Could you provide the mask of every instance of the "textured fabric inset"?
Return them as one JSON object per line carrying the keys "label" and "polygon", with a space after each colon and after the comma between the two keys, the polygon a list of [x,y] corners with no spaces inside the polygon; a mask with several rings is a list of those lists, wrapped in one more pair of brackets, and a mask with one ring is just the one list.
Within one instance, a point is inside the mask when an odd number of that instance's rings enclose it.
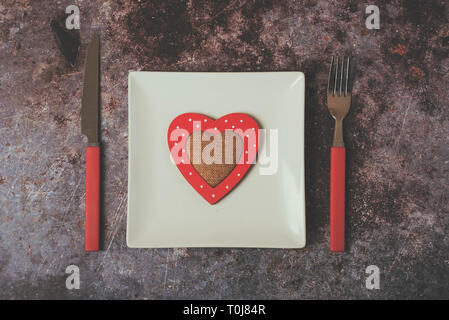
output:
{"label": "textured fabric inset", "polygon": [[211,187],[215,187],[229,175],[235,167],[241,158],[244,146],[243,141],[239,135],[230,130],[221,133],[221,140],[220,135],[216,135],[206,132],[196,132],[190,135],[187,140],[186,147],[191,164],[197,172]]}

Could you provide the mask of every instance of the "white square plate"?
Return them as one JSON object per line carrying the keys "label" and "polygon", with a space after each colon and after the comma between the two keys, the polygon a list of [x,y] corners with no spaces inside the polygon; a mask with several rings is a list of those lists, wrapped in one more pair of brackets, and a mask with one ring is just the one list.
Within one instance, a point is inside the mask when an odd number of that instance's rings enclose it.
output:
{"label": "white square plate", "polygon": [[[129,72],[129,171],[127,231],[127,243],[129,247],[147,248],[166,247],[237,247],[300,248],[305,246],[304,146],[304,76],[302,72],[224,73]],[[179,115],[188,112],[201,113],[215,119],[230,113],[245,113],[253,117],[262,129],[267,129],[267,137],[261,141],[259,153],[266,149],[270,152],[270,129],[278,129],[278,168],[276,174],[262,176],[259,169],[263,166],[259,159],[236,188],[214,205],[210,205],[193,189],[171,161],[167,140],[167,131],[172,120]]]}

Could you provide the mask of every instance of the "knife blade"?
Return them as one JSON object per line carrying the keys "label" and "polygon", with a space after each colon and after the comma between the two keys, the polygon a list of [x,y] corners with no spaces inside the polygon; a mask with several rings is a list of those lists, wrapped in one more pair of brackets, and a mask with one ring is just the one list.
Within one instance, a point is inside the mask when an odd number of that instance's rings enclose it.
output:
{"label": "knife blade", "polygon": [[81,110],[81,132],[87,136],[88,143],[86,149],[85,211],[85,251],[99,251],[99,228],[100,206],[100,152],[99,129],[99,115],[100,111],[99,100],[100,93],[99,88],[99,61],[100,57],[99,50],[99,37],[94,35],[88,47],[85,64],[82,101]]}
{"label": "knife blade", "polygon": [[99,130],[99,37],[94,35],[88,47],[85,65],[82,100],[81,119],[81,129],[83,134],[87,136],[89,146],[97,146],[99,143],[99,138],[98,134]]}

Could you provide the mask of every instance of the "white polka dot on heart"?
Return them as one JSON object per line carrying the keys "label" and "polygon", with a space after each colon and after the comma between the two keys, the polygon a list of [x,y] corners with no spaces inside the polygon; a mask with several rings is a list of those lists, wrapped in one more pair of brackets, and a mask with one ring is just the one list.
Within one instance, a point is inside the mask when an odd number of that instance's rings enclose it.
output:
{"label": "white polka dot on heart", "polygon": [[212,194],[212,197],[215,198],[215,194]]}

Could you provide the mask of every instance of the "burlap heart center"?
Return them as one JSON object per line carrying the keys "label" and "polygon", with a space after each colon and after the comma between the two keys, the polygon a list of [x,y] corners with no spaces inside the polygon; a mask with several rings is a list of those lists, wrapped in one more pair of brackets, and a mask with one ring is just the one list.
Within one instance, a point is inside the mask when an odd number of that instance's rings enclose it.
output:
{"label": "burlap heart center", "polygon": [[244,145],[242,138],[237,134],[229,129],[216,135],[208,132],[196,132],[190,135],[187,140],[186,147],[191,164],[196,171],[211,187],[215,187],[222,181],[232,172],[242,156]]}

